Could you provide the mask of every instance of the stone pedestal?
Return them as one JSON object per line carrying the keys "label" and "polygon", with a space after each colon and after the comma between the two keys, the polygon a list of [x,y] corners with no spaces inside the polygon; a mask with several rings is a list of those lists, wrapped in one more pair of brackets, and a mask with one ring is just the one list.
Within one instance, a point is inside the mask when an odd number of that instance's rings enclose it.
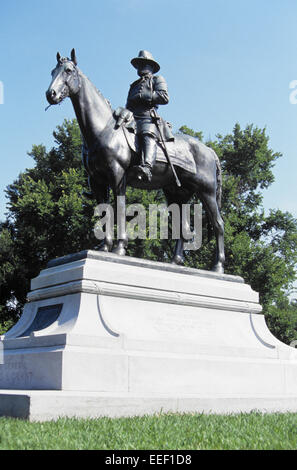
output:
{"label": "stone pedestal", "polygon": [[21,319],[1,340],[4,350],[4,364],[0,366],[0,414],[35,419],[52,419],[61,416],[128,416],[164,411],[235,412],[256,409],[263,411],[297,411],[297,351],[277,340],[268,330],[258,302],[258,295],[238,277],[103,253],[87,251],[52,261],[31,283],[31,290]]}

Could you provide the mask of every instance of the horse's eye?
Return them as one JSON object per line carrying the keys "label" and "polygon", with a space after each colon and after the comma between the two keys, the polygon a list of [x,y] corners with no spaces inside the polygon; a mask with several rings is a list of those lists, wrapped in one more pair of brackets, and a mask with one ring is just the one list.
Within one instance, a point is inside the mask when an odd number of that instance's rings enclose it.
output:
{"label": "horse's eye", "polygon": [[67,74],[70,74],[72,71],[72,69],[70,68],[66,68],[65,70]]}

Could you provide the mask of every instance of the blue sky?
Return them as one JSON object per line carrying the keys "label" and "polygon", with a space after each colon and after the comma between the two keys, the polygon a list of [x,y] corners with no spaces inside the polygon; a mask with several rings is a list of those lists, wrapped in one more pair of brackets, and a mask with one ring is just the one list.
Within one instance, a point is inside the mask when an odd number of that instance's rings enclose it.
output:
{"label": "blue sky", "polygon": [[273,150],[284,154],[274,168],[276,182],[265,192],[264,207],[291,211],[297,218],[297,186],[296,182],[297,158],[297,106],[290,103],[290,82],[297,79],[297,0],[151,0],[146,2],[137,0],[2,0],[0,8],[1,17],[0,40],[0,80],[4,86],[4,103],[0,105],[0,151],[2,166],[0,174],[0,218],[5,212],[4,190],[24,169],[34,165],[27,153],[34,144],[44,143],[48,148],[53,145],[52,130],[66,118],[75,117],[69,100],[45,112],[46,102],[45,93],[50,81],[50,71],[55,65],[56,51],[69,56],[71,48],[75,46],[80,67],[111,102],[113,107],[125,104],[129,85],[137,76],[129,61],[142,49],[150,50],[160,65],[169,87],[170,103],[160,109],[160,113],[171,122],[176,131],[184,124],[196,130],[202,130],[206,138],[231,132],[236,121],[243,127],[250,123],[266,128]]}

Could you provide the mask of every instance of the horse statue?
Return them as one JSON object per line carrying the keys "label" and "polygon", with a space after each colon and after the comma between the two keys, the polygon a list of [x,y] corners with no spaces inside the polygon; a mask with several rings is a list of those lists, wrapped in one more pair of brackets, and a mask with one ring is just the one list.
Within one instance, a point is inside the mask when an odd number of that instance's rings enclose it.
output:
{"label": "horse statue", "polygon": [[[67,97],[71,99],[83,138],[88,151],[85,155],[84,162],[89,178],[89,186],[98,204],[108,202],[111,187],[116,200],[119,195],[125,210],[125,197],[127,185],[137,188],[149,190],[162,189],[168,204],[177,204],[181,211],[183,204],[187,204],[195,193],[202,203],[213,227],[216,238],[216,253],[215,262],[212,270],[219,273],[224,273],[224,225],[220,212],[222,186],[221,185],[221,169],[219,160],[214,150],[208,147],[194,137],[182,135],[176,135],[172,145],[178,146],[180,154],[186,159],[189,155],[193,162],[194,172],[180,166],[175,166],[176,173],[166,160],[157,160],[154,166],[151,182],[145,182],[138,178],[133,171],[133,166],[139,163],[140,158],[136,148],[130,145],[123,125],[118,127],[115,115],[110,104],[78,67],[74,48],[70,59],[62,57],[57,52],[57,64],[52,73],[52,80],[46,94],[47,99],[50,105],[59,104]],[[115,252],[119,255],[125,255],[128,242],[126,228],[122,226],[118,232],[118,243],[113,249],[113,240],[108,236],[103,240],[102,250]],[[174,255],[172,262],[176,264],[184,264],[184,245],[186,241],[180,229],[180,237],[176,243]],[[176,175],[181,184],[176,184]]]}

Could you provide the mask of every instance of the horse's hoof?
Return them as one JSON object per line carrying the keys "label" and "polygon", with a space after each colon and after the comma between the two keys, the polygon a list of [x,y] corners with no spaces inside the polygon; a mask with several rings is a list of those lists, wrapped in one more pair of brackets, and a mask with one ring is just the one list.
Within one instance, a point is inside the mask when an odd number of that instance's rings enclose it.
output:
{"label": "horse's hoof", "polygon": [[104,245],[100,247],[99,250],[101,252],[108,252],[110,251],[108,245]]}
{"label": "horse's hoof", "polygon": [[112,248],[112,243],[108,243],[104,240],[102,240],[98,248],[98,251],[103,252],[110,252]]}
{"label": "horse's hoof", "polygon": [[220,274],[224,274],[224,268],[222,264],[220,263],[216,264],[212,269],[212,271],[217,273]]}
{"label": "horse's hoof", "polygon": [[120,256],[125,256],[126,254],[126,249],[122,247],[117,247],[113,249],[112,252],[113,253],[114,253]]}
{"label": "horse's hoof", "polygon": [[172,261],[172,264],[179,265],[184,265],[184,257],[179,255],[175,255]]}

